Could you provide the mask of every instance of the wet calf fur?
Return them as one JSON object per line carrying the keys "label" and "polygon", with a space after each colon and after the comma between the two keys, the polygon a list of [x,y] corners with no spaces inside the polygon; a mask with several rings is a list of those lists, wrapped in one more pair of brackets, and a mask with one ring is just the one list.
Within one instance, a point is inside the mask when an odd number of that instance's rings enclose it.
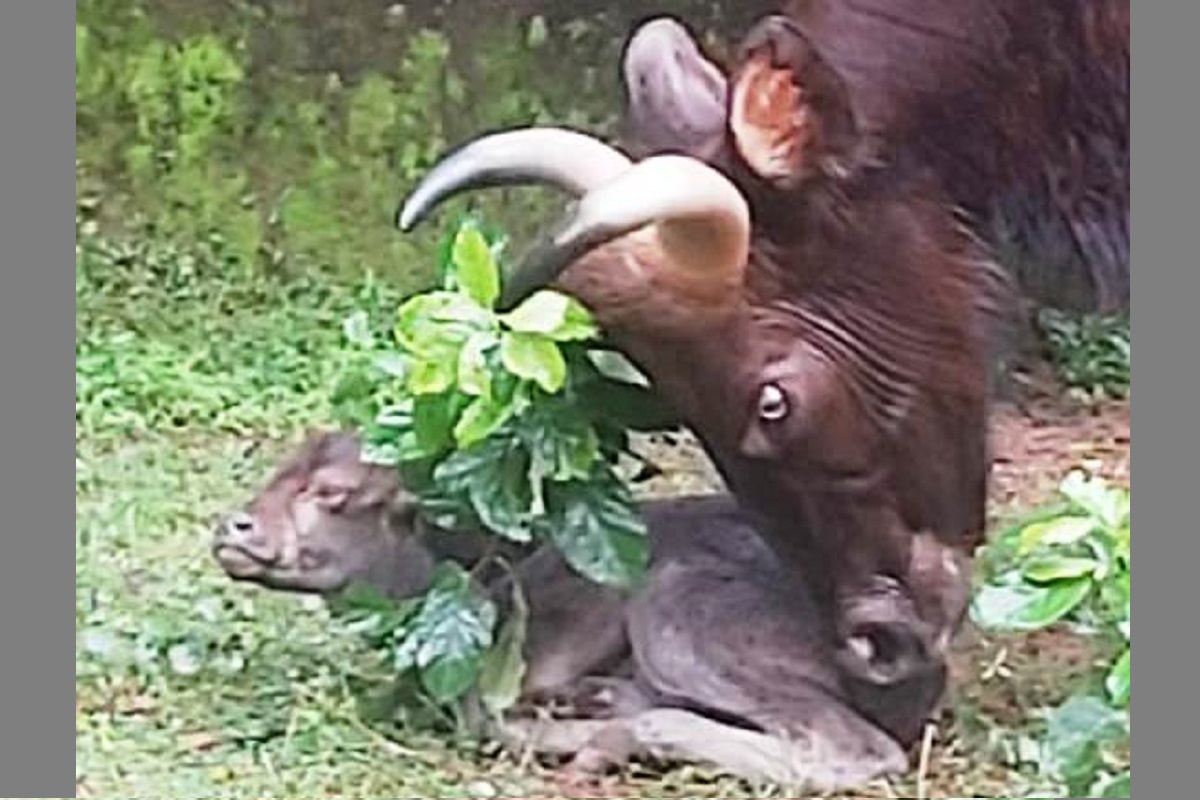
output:
{"label": "wet calf fur", "polygon": [[[912,744],[939,699],[945,677],[936,671],[886,687],[849,678],[829,651],[828,616],[781,566],[728,496],[705,496],[646,502],[642,507],[651,533],[651,563],[645,581],[631,594],[598,586],[575,574],[549,546],[528,554],[510,549],[531,608],[525,699],[568,698],[574,719],[549,719],[542,715],[510,714],[496,734],[511,744],[574,758],[573,765],[590,770],[640,757],[701,763],[741,777],[833,791],[907,769],[904,747]],[[213,555],[230,577],[290,591],[333,593],[357,580],[401,598],[424,591],[436,561],[447,557],[471,565],[486,554],[491,539],[476,534],[438,530],[426,525],[392,470],[360,463],[357,439],[345,434],[313,435],[279,467],[252,501],[217,527]],[[486,587],[500,603],[508,596],[503,577],[496,576]]]}

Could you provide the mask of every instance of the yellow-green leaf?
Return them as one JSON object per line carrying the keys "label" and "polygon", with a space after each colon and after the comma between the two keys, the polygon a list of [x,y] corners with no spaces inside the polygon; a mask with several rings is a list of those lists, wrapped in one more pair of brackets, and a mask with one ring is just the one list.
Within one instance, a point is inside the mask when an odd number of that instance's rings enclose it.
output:
{"label": "yellow-green leaf", "polygon": [[557,393],[565,384],[567,369],[565,360],[557,344],[553,341],[535,334],[510,332],[503,335],[501,347],[502,362],[507,370],[518,377],[535,382],[547,393]]}
{"label": "yellow-green leaf", "polygon": [[1026,526],[1021,532],[1019,542],[1019,553],[1027,554],[1042,546],[1064,546],[1076,543],[1084,538],[1095,529],[1095,519],[1087,517],[1073,516],[1062,516]]}
{"label": "yellow-green leaf", "polygon": [[499,271],[490,248],[482,232],[473,226],[466,226],[459,231],[455,240],[452,255],[457,283],[468,295],[481,305],[489,309],[493,307],[499,295]]}

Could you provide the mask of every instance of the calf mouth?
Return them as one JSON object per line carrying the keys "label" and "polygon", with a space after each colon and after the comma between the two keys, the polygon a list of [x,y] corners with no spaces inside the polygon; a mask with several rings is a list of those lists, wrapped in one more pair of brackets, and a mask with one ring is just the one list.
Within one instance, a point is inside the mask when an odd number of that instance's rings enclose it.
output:
{"label": "calf mouth", "polygon": [[241,546],[227,542],[215,542],[211,548],[212,555],[224,572],[232,578],[240,580],[249,580],[259,578],[267,574],[277,559],[265,557]]}

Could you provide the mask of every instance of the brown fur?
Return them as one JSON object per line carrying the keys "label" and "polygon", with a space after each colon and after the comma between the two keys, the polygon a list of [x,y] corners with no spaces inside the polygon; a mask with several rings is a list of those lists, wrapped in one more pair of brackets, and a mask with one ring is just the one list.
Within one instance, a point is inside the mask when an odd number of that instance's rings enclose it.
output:
{"label": "brown fur", "polygon": [[952,198],[979,219],[981,232],[992,234],[991,223],[1002,225],[1029,257],[1063,280],[1077,275],[1088,281],[1101,307],[1129,307],[1129,0],[857,0],[793,0],[787,13],[848,84],[857,116],[884,159],[912,159],[932,168]]}

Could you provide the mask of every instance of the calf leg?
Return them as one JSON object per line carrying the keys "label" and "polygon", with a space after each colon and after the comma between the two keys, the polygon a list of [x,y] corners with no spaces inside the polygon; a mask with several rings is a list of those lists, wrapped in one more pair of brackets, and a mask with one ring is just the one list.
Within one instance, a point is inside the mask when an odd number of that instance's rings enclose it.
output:
{"label": "calf leg", "polygon": [[507,720],[503,723],[505,743],[545,754],[570,757],[568,771],[592,774],[625,765],[636,758],[665,763],[685,763],[699,765],[730,776],[756,783],[769,783],[810,792],[826,793],[846,790],[907,769],[907,761],[897,744],[882,736],[877,748],[844,750],[845,742],[814,734],[796,738],[743,728],[717,721],[689,710],[658,707],[610,720]]}
{"label": "calf leg", "polygon": [[659,708],[641,714],[631,720],[632,738],[641,752],[660,760],[696,763],[753,782],[765,782],[810,792],[827,793],[855,788],[876,779],[907,770],[907,760],[897,744],[882,736],[866,736],[855,747],[840,737],[836,740],[813,728],[796,737],[747,729],[715,721],[702,715],[681,709]]}

